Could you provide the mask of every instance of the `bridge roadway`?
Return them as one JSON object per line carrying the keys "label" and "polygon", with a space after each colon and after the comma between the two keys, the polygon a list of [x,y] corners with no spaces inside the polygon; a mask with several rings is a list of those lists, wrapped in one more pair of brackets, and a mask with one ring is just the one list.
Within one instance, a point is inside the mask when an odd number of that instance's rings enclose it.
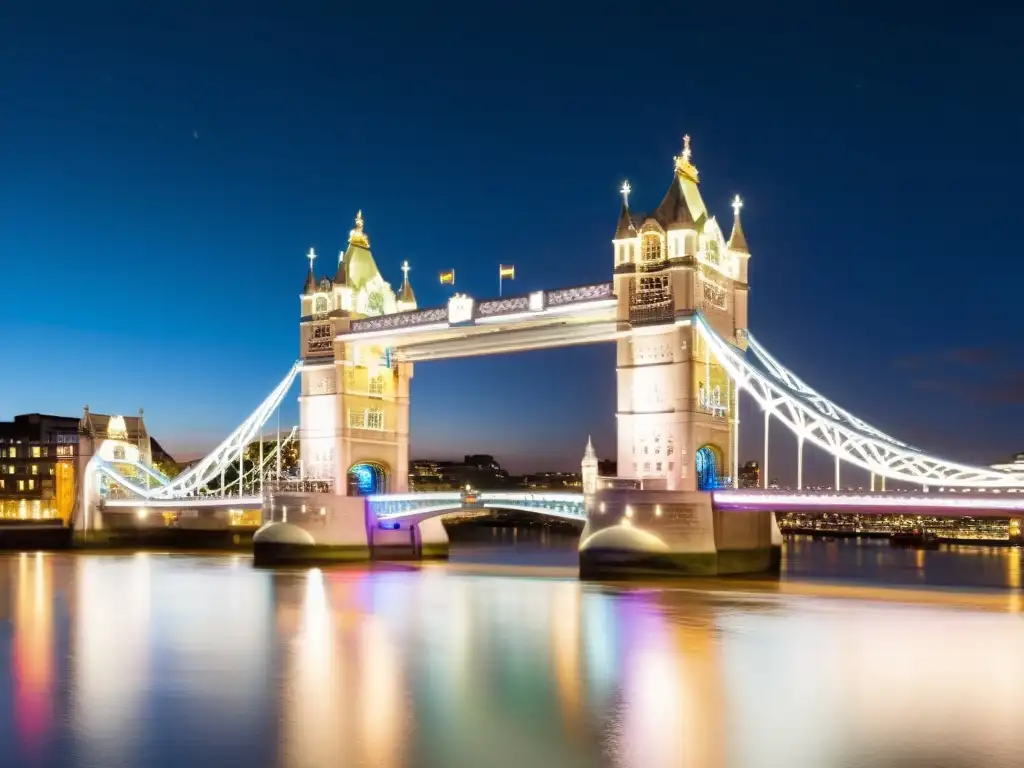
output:
{"label": "bridge roadway", "polygon": [[[902,493],[898,491],[863,493],[825,491],[805,492],[747,489],[715,490],[712,495],[714,507],[724,510],[769,510],[785,512],[831,512],[851,514],[897,514],[902,512],[954,517],[1001,517],[1024,516],[1024,492],[954,492]],[[542,514],[563,519],[582,522],[586,519],[583,495],[578,493],[542,492],[472,492],[453,491],[378,495],[366,497],[374,518],[382,522],[412,517],[423,518],[454,512],[499,509]],[[103,506],[112,511],[147,509],[260,509],[263,503],[261,496],[230,497],[206,497],[160,500],[106,499]]]}

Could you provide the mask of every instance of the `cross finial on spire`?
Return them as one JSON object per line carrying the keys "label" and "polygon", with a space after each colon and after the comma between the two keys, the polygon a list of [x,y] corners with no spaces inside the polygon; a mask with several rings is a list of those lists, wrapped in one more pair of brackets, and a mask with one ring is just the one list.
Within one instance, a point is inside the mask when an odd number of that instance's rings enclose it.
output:
{"label": "cross finial on spire", "polygon": [[738,194],[736,194],[731,204],[734,211],[734,216],[739,218],[740,211],[743,206],[742,200]]}
{"label": "cross finial on spire", "polygon": [[682,156],[684,160],[688,162],[691,156],[690,140],[690,136],[687,134],[683,136],[683,149]]}
{"label": "cross finial on spire", "polygon": [[313,272],[313,263],[316,257],[315,249],[311,247],[307,256],[309,260],[310,264],[310,271]]}
{"label": "cross finial on spire", "polygon": [[410,267],[407,260],[404,260],[401,269],[403,273],[405,283],[408,282],[408,274],[411,268]]}
{"label": "cross finial on spire", "polygon": [[355,221],[357,230],[362,231],[364,222],[362,214],[361,209],[359,209],[356,216]]}
{"label": "cross finial on spire", "polygon": [[631,192],[631,187],[627,179],[626,181],[625,179],[620,190],[621,195],[622,193],[624,205],[627,207],[629,206],[628,199]]}

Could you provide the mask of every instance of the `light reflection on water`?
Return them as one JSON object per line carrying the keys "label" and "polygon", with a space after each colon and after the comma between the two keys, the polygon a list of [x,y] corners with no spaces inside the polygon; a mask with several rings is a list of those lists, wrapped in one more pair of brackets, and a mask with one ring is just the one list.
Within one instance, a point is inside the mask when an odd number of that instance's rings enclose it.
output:
{"label": "light reflection on water", "polygon": [[[807,766],[1024,765],[1024,626],[1003,593],[958,593],[933,589],[878,600],[878,590],[847,586],[840,597],[795,575],[834,559],[833,568],[845,579],[849,564],[888,555],[888,550],[803,543],[787,552],[787,575],[774,587],[729,580],[694,585],[585,585],[571,577],[538,576],[528,566],[515,575],[460,570],[460,563],[484,563],[485,550],[467,546],[448,566],[257,571],[232,558],[69,554],[0,556],[0,653],[8,660],[0,677],[0,749],[6,766]],[[1002,573],[1020,583],[1020,552],[962,553],[965,573]],[[494,558],[548,566],[562,549],[556,539],[502,550]],[[926,568],[940,556],[910,551],[898,563]],[[810,586],[804,595],[787,592],[787,585]]]}

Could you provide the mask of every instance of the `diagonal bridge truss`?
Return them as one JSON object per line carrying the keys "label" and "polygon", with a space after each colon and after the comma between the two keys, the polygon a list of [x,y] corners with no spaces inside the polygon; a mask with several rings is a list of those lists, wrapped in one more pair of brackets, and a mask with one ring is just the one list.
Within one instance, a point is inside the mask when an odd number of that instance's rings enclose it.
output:
{"label": "diagonal bridge truss", "polygon": [[746,353],[726,342],[698,312],[692,320],[698,333],[739,389],[751,395],[761,408],[784,423],[799,439],[811,442],[836,458],[886,478],[927,486],[945,486],[996,489],[1024,487],[1024,474],[962,464],[935,457],[891,437],[849,413],[812,388],[780,363],[751,335]]}

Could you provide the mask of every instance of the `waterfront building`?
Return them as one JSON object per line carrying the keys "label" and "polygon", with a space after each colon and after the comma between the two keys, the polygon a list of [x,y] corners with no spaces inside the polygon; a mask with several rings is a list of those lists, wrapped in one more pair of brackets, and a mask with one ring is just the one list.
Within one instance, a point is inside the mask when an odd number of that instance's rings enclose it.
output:
{"label": "waterfront building", "polygon": [[148,462],[159,464],[174,460],[146,432],[141,409],[138,417],[124,417],[90,413],[87,406],[81,418],[36,413],[16,415],[12,421],[0,422],[0,519],[69,519],[74,505],[76,489],[76,460],[80,438],[85,435],[92,438],[114,436],[136,443]]}
{"label": "waterfront building", "polygon": [[760,468],[758,462],[754,461],[748,461],[739,469],[738,476],[738,485],[742,488],[756,488],[761,487]]}

